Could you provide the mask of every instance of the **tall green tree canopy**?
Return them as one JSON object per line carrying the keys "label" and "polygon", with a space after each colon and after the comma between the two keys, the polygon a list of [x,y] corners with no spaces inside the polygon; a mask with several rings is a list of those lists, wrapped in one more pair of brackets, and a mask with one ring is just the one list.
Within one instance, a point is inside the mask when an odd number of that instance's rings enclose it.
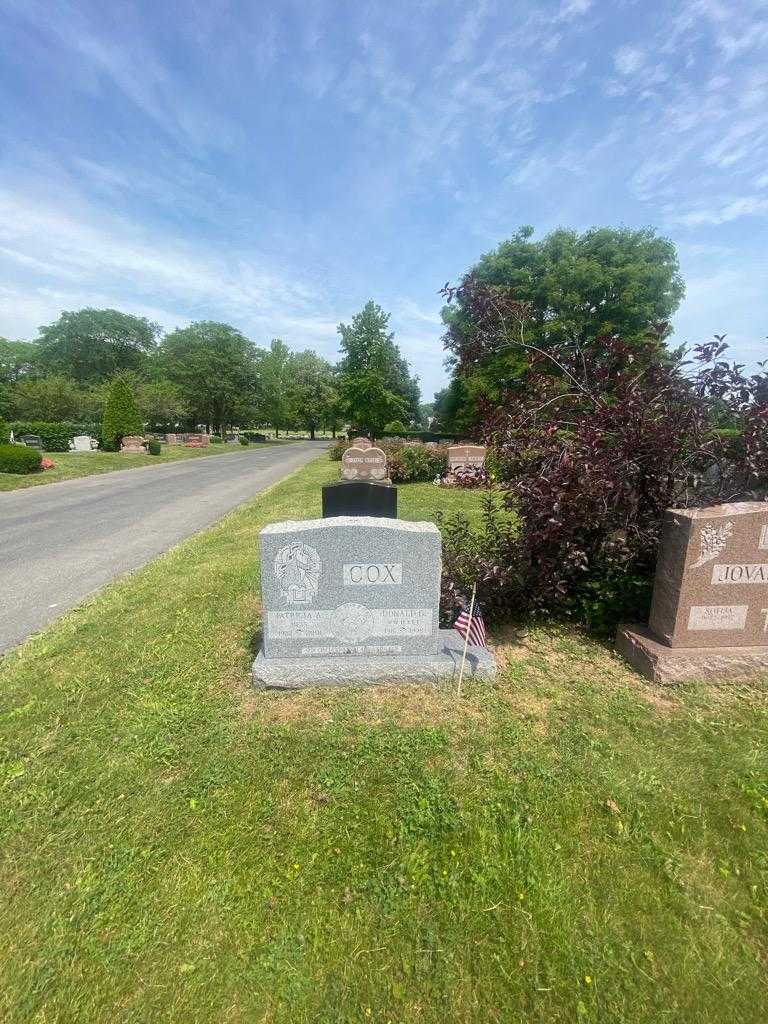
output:
{"label": "tall green tree canopy", "polygon": [[[525,341],[541,348],[570,343],[583,348],[597,344],[601,336],[618,335],[644,355],[649,351],[646,335],[651,324],[656,328],[660,356],[669,318],[677,309],[684,294],[675,245],[649,228],[592,228],[583,233],[560,229],[534,241],[532,227],[523,226],[508,240],[483,256],[462,280],[509,290],[517,301],[528,305],[530,312],[525,325]],[[442,411],[471,422],[478,402],[497,403],[510,379],[523,377],[528,360],[518,347],[505,349],[479,360],[467,356],[474,345],[476,326],[459,289],[454,301],[442,311],[446,327],[445,344],[455,362],[462,366],[463,385],[445,398]]]}
{"label": "tall green tree canopy", "polygon": [[[388,392],[400,399],[400,411],[393,411],[383,422],[398,418],[418,421],[419,413],[420,392],[417,379],[411,375],[409,367],[394,341],[394,335],[389,329],[390,315],[370,300],[360,313],[356,314],[349,325],[341,323],[338,328],[342,358],[338,367],[345,397],[379,393],[378,405],[388,402],[383,393]],[[356,425],[363,426],[364,422],[360,417],[364,410],[357,404],[350,407],[350,417]],[[359,383],[364,377],[366,382],[364,387]]]}
{"label": "tall green tree canopy", "polygon": [[10,393],[11,409],[14,419],[27,420],[58,421],[80,418],[87,399],[82,390],[71,379],[54,373],[46,377],[22,379],[17,382]]}
{"label": "tall green tree canopy", "polygon": [[242,333],[232,326],[218,322],[202,321],[176,330],[165,336],[158,349],[157,366],[160,372],[177,387],[183,401],[189,408],[196,422],[206,423],[224,431],[229,425],[238,425],[247,420],[255,402],[256,379],[254,346]]}
{"label": "tall green tree canopy", "polygon": [[69,376],[80,383],[104,380],[123,370],[137,370],[142,367],[148,354],[154,349],[161,327],[147,319],[111,309],[100,310],[87,308],[74,312],[63,312],[56,322],[41,328],[38,341],[40,367],[46,372],[58,372]]}
{"label": "tall green tree canopy", "polygon": [[34,373],[37,365],[40,352],[39,346],[33,343],[22,341],[13,342],[0,337],[0,385],[12,383]]}
{"label": "tall green tree canopy", "polygon": [[258,401],[257,414],[258,422],[271,425],[276,433],[290,425],[294,417],[292,360],[293,356],[289,348],[281,339],[276,338],[271,341],[269,350],[258,350],[256,365],[258,380]]}
{"label": "tall green tree canopy", "polygon": [[314,439],[315,431],[321,424],[333,421],[339,396],[332,367],[327,361],[309,349],[295,354],[290,359],[290,368],[292,380],[291,387],[295,421],[310,431],[310,437]]}

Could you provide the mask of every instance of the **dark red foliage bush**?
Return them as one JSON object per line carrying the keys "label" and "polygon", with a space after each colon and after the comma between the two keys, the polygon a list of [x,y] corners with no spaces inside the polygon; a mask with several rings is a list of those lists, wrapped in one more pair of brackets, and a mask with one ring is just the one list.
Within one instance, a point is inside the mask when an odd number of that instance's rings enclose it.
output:
{"label": "dark red foliage bush", "polygon": [[480,576],[504,577],[504,604],[513,611],[560,611],[607,630],[621,617],[642,617],[647,613],[664,509],[746,498],[764,499],[768,482],[768,379],[765,373],[745,377],[742,367],[721,358],[727,347],[721,339],[695,348],[692,363],[672,355],[658,357],[665,324],[649,332],[647,349],[612,336],[595,338],[589,345],[565,344],[545,349],[526,342],[527,307],[505,289],[483,286],[467,277],[460,288],[463,308],[470,311],[473,328],[454,349],[459,368],[476,366],[508,345],[518,348],[528,363],[523,375],[510,381],[502,402],[482,409],[484,437],[494,448],[507,505],[521,517],[519,530],[503,551],[492,544],[493,558],[477,568]]}

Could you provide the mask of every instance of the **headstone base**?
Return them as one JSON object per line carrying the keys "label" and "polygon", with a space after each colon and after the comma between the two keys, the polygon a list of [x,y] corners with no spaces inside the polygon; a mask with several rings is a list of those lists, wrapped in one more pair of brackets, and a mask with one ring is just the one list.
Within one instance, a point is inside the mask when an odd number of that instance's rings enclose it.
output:
{"label": "headstone base", "polygon": [[672,685],[690,680],[719,681],[745,679],[768,675],[768,646],[738,647],[669,647],[656,640],[648,628],[641,625],[619,625],[616,636],[615,649],[638,673],[654,682],[666,685]]}
{"label": "headstone base", "polygon": [[[266,658],[260,649],[251,669],[255,688],[292,690],[320,686],[324,687],[386,683],[429,683],[458,678],[462,657],[464,641],[454,629],[440,629],[439,634],[440,648],[435,655],[409,656],[383,656],[335,658]],[[492,654],[487,649],[468,645],[464,679],[491,679],[497,674],[497,667]]]}

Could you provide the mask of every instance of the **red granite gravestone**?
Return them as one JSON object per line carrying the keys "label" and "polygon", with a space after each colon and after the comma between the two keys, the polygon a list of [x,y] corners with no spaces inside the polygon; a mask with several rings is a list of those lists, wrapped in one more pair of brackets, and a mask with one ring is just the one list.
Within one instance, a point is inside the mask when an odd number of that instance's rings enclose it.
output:
{"label": "red granite gravestone", "polygon": [[622,625],[617,634],[616,648],[639,672],[659,682],[673,682],[688,678],[744,677],[768,671],[768,502],[740,502],[687,510],[668,509],[665,516],[648,628]]}

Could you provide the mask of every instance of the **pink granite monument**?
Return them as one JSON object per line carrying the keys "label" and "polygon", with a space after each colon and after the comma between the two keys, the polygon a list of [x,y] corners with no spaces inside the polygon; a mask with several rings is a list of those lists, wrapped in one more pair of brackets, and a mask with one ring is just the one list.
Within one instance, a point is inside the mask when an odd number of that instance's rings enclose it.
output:
{"label": "pink granite monument", "polygon": [[671,509],[665,515],[648,627],[620,626],[615,647],[640,673],[658,682],[668,683],[689,679],[739,678],[768,673],[768,502],[747,501],[687,510]]}

